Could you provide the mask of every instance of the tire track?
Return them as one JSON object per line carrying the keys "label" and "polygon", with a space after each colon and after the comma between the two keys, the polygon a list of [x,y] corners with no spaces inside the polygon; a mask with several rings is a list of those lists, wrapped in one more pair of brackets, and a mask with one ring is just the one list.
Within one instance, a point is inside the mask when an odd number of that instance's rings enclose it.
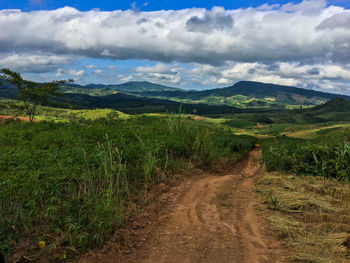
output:
{"label": "tire track", "polygon": [[[260,155],[260,149],[255,149],[249,153],[247,157],[235,167],[233,173],[225,176],[207,175],[193,181],[181,199],[177,200],[177,204],[165,228],[159,230],[160,237],[164,231],[169,234],[166,239],[160,239],[153,245],[153,249],[146,259],[138,261],[147,263],[156,262],[226,262],[245,262],[249,263],[260,262],[271,262],[269,258],[272,241],[266,239],[259,229],[260,221],[254,210],[254,198],[252,194],[253,181],[259,170],[258,159]],[[222,191],[230,193],[231,207],[223,207],[217,195]]]}
{"label": "tire track", "polygon": [[[161,218],[157,218],[157,224],[147,231],[152,233],[143,245],[123,259],[123,255],[117,256],[115,251],[111,254],[96,254],[91,261],[88,257],[82,258],[81,263],[100,262],[128,262],[151,263],[229,263],[252,263],[283,262],[283,253],[278,242],[272,236],[267,234],[259,211],[255,208],[258,204],[252,193],[255,178],[260,171],[258,160],[261,154],[260,147],[249,152],[244,160],[237,163],[230,174],[223,175],[204,174],[187,178],[182,185],[173,188],[162,197],[171,200],[171,212],[164,213]],[[109,250],[113,251],[113,244],[111,244]]]}

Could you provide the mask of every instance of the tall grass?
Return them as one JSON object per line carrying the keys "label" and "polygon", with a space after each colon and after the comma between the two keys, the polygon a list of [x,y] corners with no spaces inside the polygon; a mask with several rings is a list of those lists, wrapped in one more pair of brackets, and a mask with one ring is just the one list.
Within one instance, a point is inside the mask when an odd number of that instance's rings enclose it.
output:
{"label": "tall grass", "polygon": [[[265,165],[268,171],[285,171],[294,173],[305,174],[330,178],[335,178],[342,181],[350,181],[350,144],[345,135],[337,131],[333,134],[322,134],[317,138],[313,140],[292,139],[292,138],[281,137],[267,140],[262,143],[263,149],[263,154],[262,161]],[[348,135],[350,138],[350,133]]]}
{"label": "tall grass", "polygon": [[93,247],[100,246],[127,217],[129,204],[135,197],[146,193],[150,185],[166,180],[176,172],[187,167],[189,163],[209,170],[221,158],[235,158],[237,153],[244,153],[254,146],[255,139],[247,136],[236,136],[227,131],[191,120],[169,117],[171,118],[149,117],[139,117],[128,120],[114,120],[113,122],[97,121],[82,123],[60,123],[44,122],[32,123],[8,122],[0,124],[0,249],[5,253],[11,252],[13,246],[18,247],[24,244],[34,247],[37,241],[45,240],[50,247],[63,250],[67,247],[75,248],[64,251],[64,255],[77,251],[82,252]]}

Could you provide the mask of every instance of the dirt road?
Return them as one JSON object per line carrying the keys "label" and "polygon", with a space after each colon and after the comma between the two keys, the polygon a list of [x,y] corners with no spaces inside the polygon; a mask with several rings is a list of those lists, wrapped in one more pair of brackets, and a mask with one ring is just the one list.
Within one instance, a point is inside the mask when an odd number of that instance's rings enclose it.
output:
{"label": "dirt road", "polygon": [[[123,238],[108,242],[102,250],[93,252],[80,258],[79,262],[106,262],[175,263],[234,262],[250,263],[261,262],[283,262],[283,254],[279,244],[267,231],[261,216],[264,211],[255,199],[252,191],[254,179],[259,172],[258,159],[260,155],[260,149],[255,149],[250,152],[244,160],[237,164],[228,175],[211,175],[205,174],[185,179],[183,184],[165,190],[159,200],[168,205],[166,209],[161,209],[157,207],[150,208],[145,217],[135,224],[141,227],[132,228],[135,222],[131,222],[131,230],[119,233]],[[115,245],[117,242],[122,243],[132,251]],[[163,210],[157,215],[153,215],[158,209]],[[155,223],[146,223],[153,218]],[[134,239],[141,239],[141,244]],[[130,242],[131,238],[135,242]]]}

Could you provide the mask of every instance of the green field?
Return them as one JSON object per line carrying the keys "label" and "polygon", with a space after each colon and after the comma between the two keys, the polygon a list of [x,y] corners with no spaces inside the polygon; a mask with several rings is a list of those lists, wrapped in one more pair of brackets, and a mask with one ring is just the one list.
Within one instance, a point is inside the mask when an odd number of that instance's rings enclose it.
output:
{"label": "green field", "polygon": [[[148,204],[148,190],[155,184],[177,179],[179,173],[190,172],[195,168],[209,171],[220,170],[240,159],[258,142],[262,145],[262,163],[268,172],[322,177],[348,184],[350,172],[350,121],[344,117],[350,110],[349,103],[341,101],[331,102],[314,108],[298,110],[221,114],[212,113],[202,116],[180,113],[147,113],[130,115],[113,109],[75,109],[39,106],[37,110],[37,122],[29,123],[8,120],[0,122],[0,186],[2,190],[0,194],[0,250],[8,255],[16,251],[24,251],[28,254],[38,253],[37,243],[44,240],[47,248],[54,252],[56,261],[66,261],[90,249],[101,246],[128,217]],[[24,116],[23,109],[17,100],[0,100],[0,115]],[[283,204],[263,194],[270,207]],[[273,218],[276,227],[285,219]]]}
{"label": "green field", "polygon": [[166,181],[182,170],[190,170],[194,167],[205,169],[215,169],[243,157],[247,151],[253,147],[256,140],[254,137],[234,135],[230,130],[208,123],[204,123],[174,115],[162,116],[135,116],[131,118],[101,118],[101,114],[109,111],[91,111],[75,112],[79,118],[62,121],[67,112],[53,111],[60,114],[59,122],[40,121],[36,123],[26,123],[15,121],[7,121],[0,123],[1,150],[0,155],[0,200],[1,211],[0,224],[1,251],[11,252],[15,245],[16,249],[35,250],[38,241],[45,240],[50,248],[59,250],[60,260],[74,255],[74,250],[82,252],[97,246],[101,246],[116,228],[122,224],[133,211],[132,206],[142,207],[147,204],[147,190],[152,184]]}

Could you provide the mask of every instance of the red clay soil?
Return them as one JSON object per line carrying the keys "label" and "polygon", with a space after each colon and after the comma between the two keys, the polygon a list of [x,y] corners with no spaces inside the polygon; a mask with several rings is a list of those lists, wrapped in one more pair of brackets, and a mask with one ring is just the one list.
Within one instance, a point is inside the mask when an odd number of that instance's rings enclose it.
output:
{"label": "red clay soil", "polygon": [[[10,120],[14,120],[28,122],[30,121],[28,117],[17,117],[5,115],[0,115],[0,122],[3,121]],[[32,120],[35,121],[37,120]]]}
{"label": "red clay soil", "polygon": [[142,213],[135,217],[130,219],[123,228],[117,231],[112,239],[105,244],[103,248],[94,250],[81,256],[73,262],[86,263],[99,262],[110,263],[132,262],[147,263],[179,263],[185,262],[192,263],[221,262],[245,263],[266,262],[285,262],[284,253],[279,243],[272,233],[264,226],[263,215],[268,211],[258,202],[253,193],[254,181],[260,171],[258,161],[261,151],[257,148],[249,153],[245,159],[235,165],[230,174],[205,174],[201,173],[183,178],[182,182],[172,186],[161,185],[156,187],[153,191],[149,206],[144,209]]}

